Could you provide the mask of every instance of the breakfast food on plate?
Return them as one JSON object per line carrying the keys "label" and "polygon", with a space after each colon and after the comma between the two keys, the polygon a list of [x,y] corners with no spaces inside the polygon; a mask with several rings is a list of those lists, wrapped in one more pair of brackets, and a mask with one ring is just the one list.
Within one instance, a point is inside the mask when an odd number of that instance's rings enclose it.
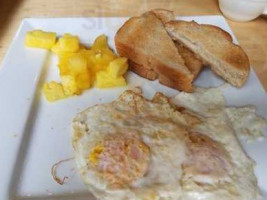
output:
{"label": "breakfast food on plate", "polygon": [[197,55],[198,55],[205,64],[211,67],[214,72],[226,80],[232,85],[237,87],[241,87],[246,81],[248,77],[250,69],[250,66],[248,57],[241,47],[233,43],[232,38],[228,33],[221,29],[215,26],[211,25],[207,25],[199,24],[193,21],[189,22],[177,20],[178,21],[171,21],[166,24],[165,27],[169,34],[173,39],[178,41],[188,48]]}
{"label": "breakfast food on plate", "polygon": [[156,9],[147,12],[138,17],[133,17],[126,21],[116,34],[115,39],[115,43],[118,53],[123,56],[129,58],[129,65],[130,69],[141,76],[150,80],[159,79],[159,82],[167,86],[183,91],[192,92],[193,88],[192,82],[198,75],[204,64],[211,67],[213,71],[234,86],[241,87],[246,81],[249,75],[250,67],[248,57],[241,47],[233,43],[232,38],[229,34],[218,27],[210,25],[201,25],[194,22],[189,22],[176,20],[172,11],[161,9]]}
{"label": "breakfast food on plate", "polygon": [[127,57],[127,58],[137,64],[134,69],[138,69],[134,71],[141,75],[146,74],[142,71],[153,71],[157,76],[161,83],[180,90],[187,91],[192,91],[193,89],[192,85],[193,75],[184,64],[184,61],[178,52],[177,48],[165,29],[162,21],[152,12],[147,12],[140,16],[131,18],[116,32],[115,41],[116,48],[120,56]]}
{"label": "breakfast food on plate", "polygon": [[[213,71],[233,85],[239,87],[243,85],[247,79],[250,70],[248,57],[240,46],[233,44],[232,37],[220,28],[209,25],[201,25],[194,22],[176,21],[173,12],[162,9],[155,9],[136,17],[129,18],[117,32],[115,36],[115,45],[120,57],[109,48],[106,35],[101,35],[95,39],[93,45],[89,48],[82,44],[78,36],[67,33],[57,39],[55,33],[36,30],[28,32],[25,37],[25,46],[48,49],[58,57],[58,67],[60,82],[51,81],[44,84],[43,89],[46,99],[51,102],[80,94],[85,90],[94,86],[98,88],[109,88],[127,85],[124,76],[128,68],[128,60],[130,69],[141,76],[151,80],[158,79],[160,83],[182,91],[171,99],[157,92],[151,100],[144,98],[140,87],[124,91],[117,99],[110,103],[94,105],[79,113],[73,118],[71,141],[73,148],[78,172],[87,187],[97,199],[108,200],[175,200],[179,199],[188,200],[199,199],[214,200],[257,200],[261,197],[254,171],[254,163],[242,148],[238,139],[243,138],[249,141],[263,137],[262,128],[266,125],[266,121],[255,114],[254,106],[232,107],[227,107],[220,88],[212,88],[206,89],[193,86],[192,82],[196,79],[204,64],[210,66]],[[56,177],[54,164],[52,170],[53,178],[60,184],[64,184],[65,177],[61,180]]]}
{"label": "breakfast food on plate", "polygon": [[175,46],[177,47],[179,53],[182,57],[184,60],[184,62],[187,67],[192,74],[193,74],[194,78],[195,79],[204,66],[201,60],[196,57],[194,53],[185,47],[181,43],[177,42],[175,42]]}
{"label": "breakfast food on plate", "polygon": [[52,32],[47,32],[40,30],[38,30],[28,31],[25,37],[25,45],[28,46],[32,47],[41,48],[49,49],[55,45],[56,41],[56,33]]}
{"label": "breakfast food on plate", "polygon": [[65,34],[61,37],[60,37],[55,45],[51,48],[52,52],[58,54],[56,53],[67,52],[73,52],[73,53],[78,51],[80,47],[80,42],[78,37],[67,33],[68,34]]}
{"label": "breakfast food on plate", "polygon": [[[254,200],[260,197],[257,181],[253,172],[254,164],[241,147],[223,109],[223,101],[220,97],[221,93],[215,89],[207,90],[197,88],[196,96],[192,93],[180,93],[171,101],[161,93],[156,93],[152,100],[143,99],[141,91],[127,90],[118,99],[110,103],[95,105],[76,115],[73,121],[73,129],[72,140],[78,172],[90,191],[99,199],[106,200],[171,199],[179,199],[190,200],[194,199],[221,200],[229,199],[238,200]],[[214,95],[219,95],[217,99],[213,102]]]}
{"label": "breakfast food on plate", "polygon": [[128,68],[128,63],[126,58],[117,58],[109,63],[108,68],[107,66],[106,70],[99,71],[96,75],[96,87],[101,88],[107,88],[117,86],[122,86],[126,85],[126,81],[124,77],[123,76],[127,70]]}
{"label": "breakfast food on plate", "polygon": [[[185,64],[191,73],[193,74],[194,78],[195,79],[198,75],[202,69],[204,65],[203,64],[199,59],[195,57],[193,53],[188,49],[184,47],[183,46],[182,44],[174,42],[181,56],[184,60]],[[145,68],[145,67],[134,62],[130,60],[129,61],[129,68],[136,73],[141,76],[146,78],[147,79],[152,80],[156,80],[158,77],[157,73],[154,70]],[[168,83],[164,82],[165,85],[168,85],[166,84]],[[162,77],[158,78],[161,79],[162,79]]]}
{"label": "breakfast food on plate", "polygon": [[[193,75],[195,79],[204,66],[202,62],[199,58],[197,58],[195,54],[186,47],[177,41],[174,42],[178,50],[178,52],[181,56],[186,66]],[[166,24],[167,22],[175,20],[175,17],[173,12],[165,9],[156,9],[149,11],[156,15],[157,18],[161,20],[163,24]],[[131,68],[131,63],[130,66]]]}
{"label": "breakfast food on plate", "polygon": [[50,81],[52,82],[45,83],[43,87],[44,93],[45,94],[48,101],[51,102],[61,99],[65,98],[66,94],[65,96],[64,90],[62,84],[60,84],[54,81]]}
{"label": "breakfast food on plate", "polygon": [[82,45],[78,37],[70,34],[65,34],[56,41],[56,34],[37,30],[26,33],[25,44],[27,46],[49,49],[58,56],[58,66],[61,83],[53,81],[44,84],[43,89],[46,99],[51,102],[71,96],[81,94],[83,90],[86,90],[94,85],[99,88],[109,88],[127,85],[124,75],[128,68],[128,62],[126,58],[118,57],[109,47],[107,41],[107,37],[104,35],[99,36],[95,41],[91,48],[89,49]]}
{"label": "breakfast food on plate", "polygon": [[186,108],[186,112],[192,113],[198,117],[206,119],[209,118],[219,118],[223,116],[222,113],[226,114],[227,117],[237,137],[245,139],[247,141],[252,141],[256,139],[263,139],[262,129],[267,125],[266,119],[256,115],[256,107],[249,105],[250,106],[232,107],[226,107],[226,103],[221,89],[224,87],[214,88],[203,88],[197,87],[193,93],[186,93],[182,92],[178,94],[178,95],[171,99],[171,102],[180,107]]}
{"label": "breakfast food on plate", "polygon": [[[87,48],[78,43],[77,38],[73,37],[72,39],[70,35],[65,36],[65,34],[62,39],[60,38],[58,42],[52,50],[58,55],[59,59],[59,65],[58,63],[60,74],[62,79],[67,79],[65,89],[72,88],[71,80],[77,81],[76,82],[74,87],[78,88],[71,93],[75,94],[79,94],[81,90],[89,88],[93,85],[99,88],[105,88],[122,86],[126,85],[126,81],[123,76],[126,72],[128,67],[128,63],[126,58],[118,57],[109,47],[107,41],[107,37],[104,35],[99,36],[95,41],[91,48],[87,50]],[[63,44],[59,45],[60,41]],[[62,80],[63,86],[64,88],[64,84]],[[79,48],[77,51],[77,46]]]}
{"label": "breakfast food on plate", "polygon": [[129,61],[129,66],[130,70],[145,78],[149,80],[156,80],[158,78],[158,74],[152,69],[147,68],[142,65],[136,63],[130,60]]}

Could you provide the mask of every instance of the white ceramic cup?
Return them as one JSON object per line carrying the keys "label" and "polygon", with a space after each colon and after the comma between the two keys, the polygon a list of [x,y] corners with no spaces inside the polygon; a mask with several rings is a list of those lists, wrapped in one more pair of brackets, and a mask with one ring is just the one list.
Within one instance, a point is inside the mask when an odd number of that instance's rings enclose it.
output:
{"label": "white ceramic cup", "polygon": [[252,20],[256,18],[263,13],[267,5],[267,0],[219,0],[219,5],[220,9],[224,15],[226,17],[230,19],[231,20],[241,22],[246,22]]}

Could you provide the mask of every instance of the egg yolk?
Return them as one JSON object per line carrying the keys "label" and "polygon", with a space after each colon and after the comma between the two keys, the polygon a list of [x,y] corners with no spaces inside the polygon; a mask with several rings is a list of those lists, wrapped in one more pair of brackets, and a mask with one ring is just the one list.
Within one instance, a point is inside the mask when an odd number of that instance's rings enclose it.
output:
{"label": "egg yolk", "polygon": [[[214,177],[217,182],[218,178],[222,178],[227,175],[231,168],[230,158],[226,150],[220,144],[213,140],[209,137],[205,135],[197,133],[189,133],[189,140],[185,142],[187,142],[189,157],[189,161],[183,165],[184,170],[186,174],[190,176],[194,175],[203,176],[207,175],[210,177]],[[205,181],[204,177],[201,181]]]}
{"label": "egg yolk", "polygon": [[129,184],[141,177],[146,173],[149,165],[150,157],[150,151],[148,146],[140,140],[135,138],[129,138],[115,135],[117,136],[112,135],[104,138],[101,144],[97,144],[91,151],[89,157],[89,162],[94,169],[112,186],[118,187],[122,185]]}
{"label": "egg yolk", "polygon": [[96,146],[95,146],[91,152],[90,156],[89,157],[90,162],[93,164],[97,164],[99,156],[103,151],[103,146],[98,145]]}

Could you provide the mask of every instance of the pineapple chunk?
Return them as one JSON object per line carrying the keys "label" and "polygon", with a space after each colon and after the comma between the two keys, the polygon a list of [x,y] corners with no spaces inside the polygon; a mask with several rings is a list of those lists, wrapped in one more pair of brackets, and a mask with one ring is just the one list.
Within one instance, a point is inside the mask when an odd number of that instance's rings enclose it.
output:
{"label": "pineapple chunk", "polygon": [[87,51],[83,49],[79,49],[78,52],[61,52],[57,53],[58,59],[59,57],[59,62],[61,62],[61,58],[63,62],[64,61],[66,62],[63,64],[67,64],[67,62],[68,58],[79,54],[80,55],[86,56],[85,55],[84,51]]}
{"label": "pineapple chunk", "polygon": [[27,33],[25,37],[25,44],[26,46],[40,48],[49,49],[55,45],[56,41],[56,33],[52,32],[45,32],[41,30],[34,30],[27,32]]}
{"label": "pineapple chunk", "polygon": [[71,95],[80,94],[81,92],[79,88],[78,87],[77,82],[75,76],[71,75],[62,75],[61,78],[62,83],[63,87],[63,88],[65,95],[69,96]]}
{"label": "pineapple chunk", "polygon": [[59,58],[62,58],[66,61],[65,64],[67,63],[67,59],[70,57],[75,55],[77,53],[73,52],[61,52],[57,54]]}
{"label": "pineapple chunk", "polygon": [[50,81],[52,82],[45,83],[43,87],[44,93],[46,98],[49,102],[53,102],[64,98],[66,97],[64,93],[64,91],[62,86],[63,85],[54,81]]}
{"label": "pineapple chunk", "polygon": [[80,46],[79,42],[79,38],[70,34],[64,34],[61,38],[60,37],[58,41],[51,49],[53,53],[58,54],[62,52],[76,52],[78,51]]}
{"label": "pineapple chunk", "polygon": [[90,55],[90,58],[94,64],[96,72],[107,68],[108,64],[117,57],[109,47],[107,41],[107,37],[104,35],[100,35],[100,36],[96,38],[92,47],[92,51]]}
{"label": "pineapple chunk", "polygon": [[126,82],[123,76],[120,76],[116,78],[112,78],[109,74],[108,72],[103,70],[104,71],[101,71],[97,72],[96,77],[96,87],[101,88],[108,88],[121,86],[125,86],[126,84]]}
{"label": "pineapple chunk", "polygon": [[87,63],[87,69],[89,69],[90,73],[91,81],[92,83],[92,78],[93,78],[95,74],[94,71],[95,65],[92,59],[91,58],[94,54],[95,53],[91,50],[85,49],[80,49],[78,53],[86,59]]}
{"label": "pineapple chunk", "polygon": [[61,75],[65,75],[69,74],[68,61],[69,57],[73,55],[75,53],[71,53],[63,52],[65,53],[61,52],[63,53],[58,54],[58,66],[60,74]]}
{"label": "pineapple chunk", "polygon": [[127,71],[128,67],[127,59],[122,57],[120,58],[118,58],[110,62],[108,66],[107,70],[109,74],[112,78],[116,78],[123,75],[126,71]]}
{"label": "pineapple chunk", "polygon": [[83,48],[84,49],[79,49],[78,53],[82,55],[87,58],[88,57],[92,54],[89,53],[93,51],[91,50],[90,50]]}
{"label": "pineapple chunk", "polygon": [[95,39],[93,46],[92,44],[92,50],[96,51],[105,49],[109,49],[109,47],[107,41],[107,37],[103,34],[99,36]]}
{"label": "pineapple chunk", "polygon": [[70,74],[74,75],[75,76],[81,73],[87,73],[87,61],[86,57],[81,55],[82,54],[75,54],[75,55],[68,58],[68,63],[67,63],[69,70]]}
{"label": "pineapple chunk", "polygon": [[79,60],[84,60],[81,62],[87,62],[86,54],[83,52],[87,50],[81,49],[76,53],[66,52],[62,52],[58,54],[58,61],[59,59],[58,65],[60,73],[60,75],[72,74],[70,68],[75,68],[75,66],[73,66],[76,61],[79,62]]}
{"label": "pineapple chunk", "polygon": [[79,76],[78,74],[76,78],[77,82],[77,85],[79,89],[84,90],[90,88],[91,84],[91,77],[89,72],[87,69],[87,72],[79,74]]}
{"label": "pineapple chunk", "polygon": [[68,75],[70,73],[69,70],[68,65],[58,64],[59,72],[60,75]]}
{"label": "pineapple chunk", "polygon": [[93,52],[89,55],[89,59],[92,64],[93,68],[91,70],[96,73],[97,72],[102,70],[106,70],[107,66],[108,68],[109,63],[115,59],[116,59],[116,56],[111,50],[107,49],[103,49],[105,50],[100,50],[97,52]]}
{"label": "pineapple chunk", "polygon": [[103,49],[100,51],[96,52],[95,56],[96,58],[96,63],[102,65],[100,64],[105,65],[106,65],[106,68],[109,63],[110,62],[117,58],[117,56],[109,49]]}

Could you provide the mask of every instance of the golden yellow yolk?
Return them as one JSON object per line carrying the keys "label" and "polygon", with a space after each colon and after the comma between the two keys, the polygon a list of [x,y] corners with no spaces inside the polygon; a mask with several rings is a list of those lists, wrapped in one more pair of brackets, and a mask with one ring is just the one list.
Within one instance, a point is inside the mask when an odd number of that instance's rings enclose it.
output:
{"label": "golden yellow yolk", "polygon": [[97,173],[105,179],[111,186],[118,187],[125,184],[129,184],[141,177],[145,174],[148,168],[149,164],[150,157],[149,155],[150,151],[148,146],[140,140],[136,138],[132,138],[126,137],[119,135],[110,135],[105,138],[102,142],[95,145],[90,152],[88,161],[90,162],[91,166],[95,169]]}
{"label": "golden yellow yolk", "polygon": [[104,148],[102,145],[98,145],[94,147],[91,152],[89,158],[90,163],[94,164],[92,165],[97,165],[97,164],[99,160],[99,155],[103,152]]}

